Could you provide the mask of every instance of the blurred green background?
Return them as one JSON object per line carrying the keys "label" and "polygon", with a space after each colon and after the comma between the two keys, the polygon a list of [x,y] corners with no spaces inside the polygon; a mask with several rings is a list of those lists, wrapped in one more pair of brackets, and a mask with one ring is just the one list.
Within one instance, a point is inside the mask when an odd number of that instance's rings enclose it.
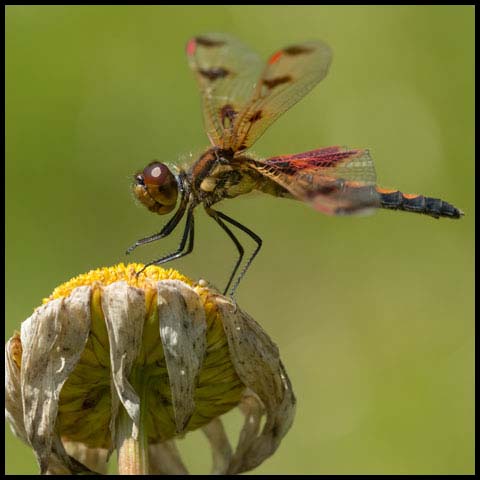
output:
{"label": "blurred green background", "polygon": [[[253,148],[258,155],[271,156],[339,144],[372,149],[380,185],[443,198],[464,210],[467,216],[459,222],[384,210],[365,218],[329,218],[300,203],[261,195],[224,202],[221,209],[261,235],[265,246],[238,290],[238,304],[260,322],[278,345],[298,399],[296,421],[276,454],[252,473],[259,474],[470,474],[474,469],[474,10],[472,6],[370,7],[340,6],[207,6],[76,6],[8,6],[6,18],[6,340],[58,284],[93,268],[128,260],[146,262],[176,247],[178,235],[124,256],[125,249],[138,238],[157,231],[165,221],[134,202],[129,188],[132,174],[154,158],[167,162],[188,161],[209,144],[202,127],[199,92],[185,60],[184,45],[191,35],[212,31],[227,31],[242,39],[265,56],[293,42],[319,38],[331,44],[335,55],[329,75],[308,97],[275,123]],[[198,208],[195,253],[171,265],[194,278],[204,277],[222,288],[233,264],[236,250],[224,233]],[[38,473],[32,452],[6,429],[6,472],[12,474]],[[181,445],[193,472],[208,472],[211,457],[201,433],[193,433]],[[240,417],[228,415],[228,432],[237,432]]]}

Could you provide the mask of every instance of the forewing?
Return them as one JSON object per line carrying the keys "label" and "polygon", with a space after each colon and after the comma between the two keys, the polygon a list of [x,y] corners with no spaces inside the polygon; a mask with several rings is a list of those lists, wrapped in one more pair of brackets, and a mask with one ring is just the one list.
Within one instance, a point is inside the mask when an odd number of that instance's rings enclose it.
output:
{"label": "forewing", "polygon": [[273,54],[268,61],[257,83],[251,98],[240,113],[235,117],[234,128],[224,136],[223,143],[235,151],[241,151],[251,146],[276,119],[308,93],[319,82],[326,76],[331,62],[332,54],[330,47],[321,41],[313,41],[287,47]]}
{"label": "forewing", "polygon": [[210,33],[192,38],[187,44],[187,56],[190,67],[194,72],[201,90],[205,128],[211,143],[222,148],[231,148],[226,139],[232,138],[232,133],[239,113],[253,96],[257,81],[262,71],[263,64],[258,55],[237,39],[227,34],[219,33]]}
{"label": "forewing", "polygon": [[329,147],[299,154],[282,156],[269,158],[264,162],[253,161],[250,165],[270,180],[280,185],[296,198],[309,203],[318,210],[329,215],[342,215],[363,213],[380,205],[379,195],[375,188],[376,180],[375,168],[368,150],[362,149],[349,149],[341,147]]}

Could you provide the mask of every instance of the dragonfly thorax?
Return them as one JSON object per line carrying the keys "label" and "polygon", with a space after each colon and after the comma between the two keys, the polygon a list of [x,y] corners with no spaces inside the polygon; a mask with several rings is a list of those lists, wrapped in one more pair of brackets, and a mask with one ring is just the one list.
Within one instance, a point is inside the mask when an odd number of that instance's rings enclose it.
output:
{"label": "dragonfly thorax", "polygon": [[250,192],[255,188],[258,181],[256,173],[245,164],[242,158],[234,156],[232,152],[226,151],[213,147],[203,154],[199,159],[192,167],[188,175],[193,195],[198,203],[202,203],[208,207],[220,201],[225,198],[233,198]]}

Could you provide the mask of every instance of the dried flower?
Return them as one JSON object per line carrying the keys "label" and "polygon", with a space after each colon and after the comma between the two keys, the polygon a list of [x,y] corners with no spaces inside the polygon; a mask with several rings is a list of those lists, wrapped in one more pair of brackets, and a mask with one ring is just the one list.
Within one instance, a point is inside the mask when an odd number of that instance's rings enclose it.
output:
{"label": "dried flower", "polygon": [[[144,265],[121,265],[99,269],[77,277],[60,286],[22,324],[21,333],[16,332],[6,345],[6,416],[14,433],[33,448],[42,473],[105,473],[108,458],[114,449],[118,452],[119,474],[188,474],[174,441],[189,431],[201,428],[210,442],[213,455],[212,474],[240,473],[256,467],[275,452],[292,423],[295,409],[295,398],[276,346],[258,324],[231,301],[203,283],[196,284],[176,271],[149,266],[140,276],[135,275]],[[245,420],[235,452],[231,447],[219,417],[236,406],[245,414]],[[260,433],[261,419],[265,415],[265,423]]]}

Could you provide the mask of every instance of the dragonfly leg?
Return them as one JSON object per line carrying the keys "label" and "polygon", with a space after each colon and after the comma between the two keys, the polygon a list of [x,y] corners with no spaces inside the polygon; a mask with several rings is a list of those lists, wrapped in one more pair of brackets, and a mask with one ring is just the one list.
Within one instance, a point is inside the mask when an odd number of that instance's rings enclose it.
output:
{"label": "dragonfly leg", "polygon": [[[181,241],[177,250],[159,259],[150,262],[145,265],[141,270],[137,272],[137,276],[145,270],[148,266],[153,265],[159,265],[175,259],[177,259],[187,255],[193,250],[194,242],[194,219],[193,210],[192,208],[187,211],[187,218],[184,231],[182,237]],[[185,249],[186,244],[187,248]]]}
{"label": "dragonfly leg", "polygon": [[173,216],[164,226],[160,232],[155,234],[138,240],[131,246],[126,250],[126,255],[130,254],[133,250],[139,246],[150,243],[163,238],[167,236],[174,230],[181,220],[185,214],[188,201],[187,197],[184,195],[182,195],[181,201],[179,207]]}
{"label": "dragonfly leg", "polygon": [[235,265],[233,269],[227,284],[224,290],[223,294],[226,295],[244,256],[244,249],[243,247],[237,238],[233,233],[227,226],[219,217],[218,212],[208,207],[205,208],[206,213],[216,221],[219,225],[227,234],[234,243],[238,251],[239,256]]}
{"label": "dragonfly leg", "polygon": [[[245,233],[253,239],[257,245],[254,251],[247,261],[230,291],[229,294],[232,298],[240,282],[248,269],[261,248],[262,244],[262,239],[256,234],[245,226],[221,212],[215,210],[215,215],[226,222],[236,227]],[[239,267],[236,265],[235,270]]]}

